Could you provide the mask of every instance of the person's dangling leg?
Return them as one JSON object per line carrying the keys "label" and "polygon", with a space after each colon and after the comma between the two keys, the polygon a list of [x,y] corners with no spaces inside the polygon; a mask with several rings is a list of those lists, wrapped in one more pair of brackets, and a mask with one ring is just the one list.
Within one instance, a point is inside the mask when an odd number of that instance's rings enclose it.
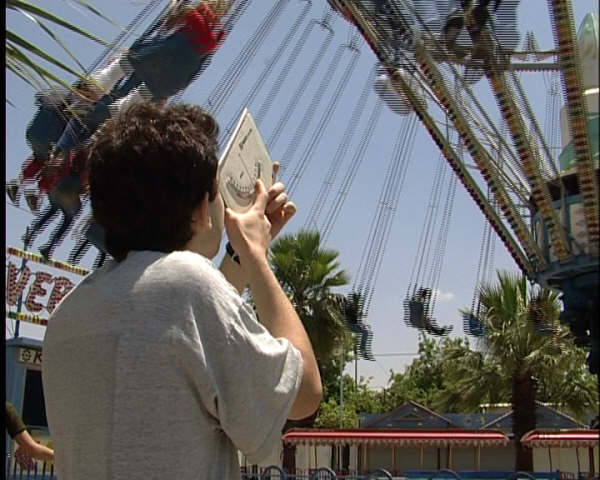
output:
{"label": "person's dangling leg", "polygon": [[415,35],[414,22],[414,17],[412,1],[405,0],[401,2],[394,0],[385,0],[378,2],[375,6],[375,15],[374,20],[377,26],[378,30],[384,32],[385,44],[389,50],[392,64],[397,68],[402,61],[401,51],[414,48]]}
{"label": "person's dangling leg", "polygon": [[123,98],[133,91],[143,83],[143,80],[133,72],[116,90],[113,95],[114,98],[117,99]]}
{"label": "person's dangling leg", "polygon": [[105,234],[104,229],[93,220],[92,220],[89,226],[84,235],[87,240],[95,247],[102,252],[106,252],[105,239]]}
{"label": "person's dangling leg", "polygon": [[[64,129],[55,146],[54,151],[58,152],[71,150],[91,137],[98,127],[102,125],[111,115],[108,105],[114,102],[114,97],[120,97],[127,96],[133,90],[141,84],[141,79],[133,73],[119,89],[112,95],[105,95],[99,100],[91,111],[86,115],[84,119],[72,118]],[[121,72],[127,73],[133,69],[125,57],[121,57],[118,63]]]}
{"label": "person's dangling leg", "polygon": [[21,187],[26,184],[35,181],[39,176],[40,172],[44,165],[44,160],[36,155],[32,155],[25,161],[22,167],[22,170],[18,177],[7,182],[6,189],[7,194],[13,204],[18,205]]}
{"label": "person's dangling leg", "polygon": [[114,102],[107,107],[109,111],[111,116],[115,115],[119,112],[124,110],[130,106],[134,104],[152,100],[152,94],[148,89],[145,84],[142,83],[141,85],[133,90],[126,96]]}
{"label": "person's dangling leg", "polygon": [[22,238],[26,248],[31,247],[32,243],[35,238],[43,229],[50,220],[57,214],[59,209],[58,205],[50,203],[46,208],[34,222]]}
{"label": "person's dangling leg", "polygon": [[45,160],[38,156],[34,155],[27,160],[20,176],[21,183],[27,183],[32,182],[39,178],[39,175],[44,165]]}
{"label": "person's dangling leg", "polygon": [[[38,92],[39,97],[36,101],[39,105],[36,113],[26,130],[25,138],[32,151],[31,161],[27,161],[15,188],[11,182],[9,194],[15,193],[15,200],[19,189],[22,185],[39,179],[41,171],[50,154],[53,145],[62,135],[68,120],[66,113],[58,99],[48,99],[49,95]],[[37,211],[36,195],[26,191],[26,198],[32,211]],[[65,95],[59,95],[60,99]]]}
{"label": "person's dangling leg", "polygon": [[44,164],[39,176],[37,191],[26,191],[25,196],[28,204],[31,211],[36,212],[40,196],[52,192],[55,188],[69,172],[69,162],[68,158],[74,152],[60,152],[55,155],[51,155],[49,159]]}
{"label": "person's dangling leg", "polygon": [[120,80],[131,73],[131,67],[126,55],[119,55],[117,58],[107,65],[104,69],[94,72],[89,75],[90,83],[93,87],[101,89],[103,94],[109,93]]}
{"label": "person's dangling leg", "polygon": [[441,15],[442,7],[440,4],[440,0],[413,0],[413,3],[415,11],[415,28],[420,36],[425,39],[430,38],[437,40],[439,40],[443,22]]}
{"label": "person's dangling leg", "polygon": [[77,265],[81,259],[87,252],[91,246],[91,243],[82,235],[75,246],[70,253],[68,259],[68,263],[72,265]]}
{"label": "person's dangling leg", "polygon": [[415,7],[412,0],[404,0],[391,2],[391,6],[392,14],[389,19],[394,36],[394,46],[396,53],[401,50],[413,50],[415,46],[416,38],[419,30],[417,22]]}
{"label": "person's dangling leg", "polygon": [[443,35],[448,48],[452,49],[460,32],[464,27],[465,23],[463,7],[464,2],[460,0],[454,0],[449,14],[447,15],[445,23],[442,29]]}
{"label": "person's dangling leg", "polygon": [[49,258],[53,250],[62,240],[65,234],[71,225],[74,219],[81,209],[81,202],[79,198],[81,182],[78,174],[70,173],[63,178],[59,184],[49,195],[50,202],[57,205],[60,209],[63,215],[63,220],[52,234],[48,242],[38,250],[44,257]]}
{"label": "person's dangling leg", "polygon": [[82,120],[73,117],[65,128],[63,133],[57,142],[54,149],[55,153],[72,150],[90,137],[111,115],[107,105],[112,102],[112,97],[105,95],[95,106],[93,110]]}
{"label": "person's dangling leg", "polygon": [[10,200],[15,206],[19,206],[20,188],[22,181],[21,177],[17,178],[19,179],[15,179],[9,180],[6,184],[6,188],[5,186],[6,193]]}
{"label": "person's dangling leg", "polygon": [[41,103],[34,117],[27,127],[25,134],[26,141],[31,150],[33,155],[44,161],[48,159],[49,153],[52,147],[61,136],[68,122],[69,116],[69,112],[63,108],[64,104],[58,106],[53,103]]}
{"label": "person's dangling leg", "polygon": [[93,265],[93,269],[96,269],[101,268],[105,261],[106,257],[106,253],[100,250],[95,260]]}
{"label": "person's dangling leg", "polygon": [[488,5],[490,2],[490,0],[480,0],[471,10],[473,17],[475,21],[475,28],[473,32],[473,40],[476,41],[479,37],[483,29],[490,18],[490,15],[488,9]]}
{"label": "person's dangling leg", "polygon": [[[55,152],[68,151],[73,149],[83,142],[90,138],[101,125],[112,116],[123,109],[132,104],[152,100],[152,95],[146,86],[142,83],[136,88],[130,91],[126,96],[115,101],[112,96],[106,95],[98,102],[90,114],[86,117],[84,123],[75,118],[71,119],[57,143],[55,147]],[[127,82],[125,86],[131,86],[140,81],[136,76],[131,83]]]}
{"label": "person's dangling leg", "polygon": [[39,248],[40,254],[45,258],[50,258],[54,250],[63,239],[65,234],[72,224],[74,219],[80,210],[80,207],[74,210],[64,208],[60,207],[63,217],[62,221],[52,234],[48,242]]}

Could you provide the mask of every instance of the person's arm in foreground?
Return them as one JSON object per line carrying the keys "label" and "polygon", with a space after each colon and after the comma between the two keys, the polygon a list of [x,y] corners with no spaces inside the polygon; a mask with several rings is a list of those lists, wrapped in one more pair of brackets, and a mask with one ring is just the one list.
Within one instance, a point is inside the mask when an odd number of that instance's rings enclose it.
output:
{"label": "person's arm in foreground", "polygon": [[276,222],[272,225],[266,214],[266,209],[269,202],[269,195],[261,181],[257,181],[257,198],[251,209],[243,214],[238,214],[227,208],[225,215],[225,224],[230,241],[240,259],[241,278],[247,278],[261,323],[274,338],[286,338],[301,353],[303,364],[303,375],[298,393],[289,415],[289,419],[300,419],[308,417],[316,411],[322,398],[322,388],[320,375],[309,338],[296,312],[281,287],[268,262],[267,253],[270,244],[272,227],[283,226],[292,214],[289,206],[286,214],[287,195],[278,201],[285,200],[278,210],[278,214],[269,216]]}
{"label": "person's arm in foreground", "polygon": [[53,461],[54,457],[54,452],[49,448],[39,444],[30,436],[20,416],[9,402],[6,402],[6,422],[7,430],[12,439],[16,441],[19,446],[15,453],[15,457],[22,468],[27,469],[33,468],[33,463],[32,458],[36,458],[45,461]]}

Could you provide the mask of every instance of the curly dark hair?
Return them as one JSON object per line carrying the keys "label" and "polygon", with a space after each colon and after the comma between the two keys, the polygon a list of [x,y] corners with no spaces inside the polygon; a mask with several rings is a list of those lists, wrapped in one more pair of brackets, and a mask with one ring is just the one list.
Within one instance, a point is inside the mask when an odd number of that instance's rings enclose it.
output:
{"label": "curly dark hair", "polygon": [[169,253],[183,248],[192,237],[191,222],[192,213],[199,205],[208,192],[210,202],[214,200],[217,190],[217,146],[218,126],[212,116],[199,107],[183,104],[160,106],[148,102],[133,105],[104,124],[89,150],[89,181],[92,210],[95,221],[105,229],[107,251],[118,261],[122,261],[131,250],[149,250]]}

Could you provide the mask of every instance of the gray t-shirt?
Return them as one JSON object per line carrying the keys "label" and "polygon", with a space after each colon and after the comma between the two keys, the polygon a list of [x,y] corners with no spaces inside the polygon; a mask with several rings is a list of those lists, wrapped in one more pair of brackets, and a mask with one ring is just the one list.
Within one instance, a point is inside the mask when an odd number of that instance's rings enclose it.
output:
{"label": "gray t-shirt", "polygon": [[282,428],[293,404],[301,381],[302,361],[299,353],[286,339],[275,339],[257,321],[253,311],[208,259],[190,252],[131,252],[122,263],[111,262],[88,276],[59,305],[50,319],[43,344],[43,381],[50,434],[55,450],[57,475],[60,480],[211,479],[240,479],[238,449],[253,463],[258,463],[275,449],[280,441]]}

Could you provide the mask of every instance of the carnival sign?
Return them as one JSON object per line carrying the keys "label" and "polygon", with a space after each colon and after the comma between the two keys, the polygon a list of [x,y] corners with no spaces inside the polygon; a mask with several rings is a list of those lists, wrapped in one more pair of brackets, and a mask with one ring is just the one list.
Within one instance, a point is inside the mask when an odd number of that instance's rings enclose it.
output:
{"label": "carnival sign", "polygon": [[[67,272],[78,275],[84,275],[89,272],[82,268],[53,260],[45,259],[40,255],[20,250],[9,246],[6,251],[9,255],[6,267],[6,307],[8,317],[17,320],[43,325],[47,325],[47,319],[42,317],[45,313],[51,314],[62,299],[75,287],[76,283],[62,273]],[[43,266],[54,268],[63,271],[58,274],[49,273]],[[21,266],[18,266],[16,261],[11,261],[10,256],[21,258]],[[15,312],[14,308],[19,306],[26,311]]]}

